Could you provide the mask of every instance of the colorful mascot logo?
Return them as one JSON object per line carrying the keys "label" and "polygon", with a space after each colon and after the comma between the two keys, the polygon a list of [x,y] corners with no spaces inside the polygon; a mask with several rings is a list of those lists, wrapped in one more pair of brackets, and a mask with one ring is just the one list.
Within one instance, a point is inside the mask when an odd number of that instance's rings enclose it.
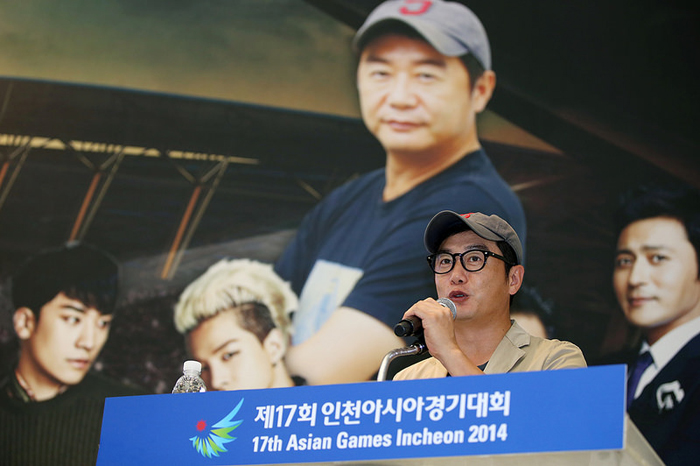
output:
{"label": "colorful mascot logo", "polygon": [[212,455],[218,457],[220,453],[227,452],[225,445],[237,439],[229,434],[238,427],[244,420],[233,420],[243,403],[243,398],[237,406],[229,413],[225,417],[209,428],[205,420],[200,420],[195,427],[199,433],[190,439],[196,451],[206,457],[211,458]]}

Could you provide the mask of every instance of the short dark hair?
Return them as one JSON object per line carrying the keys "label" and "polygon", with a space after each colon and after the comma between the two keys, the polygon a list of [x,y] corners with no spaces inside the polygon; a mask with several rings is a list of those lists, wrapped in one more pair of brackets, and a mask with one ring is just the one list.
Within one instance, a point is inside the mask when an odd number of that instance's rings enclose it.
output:
{"label": "short dark hair", "polygon": [[501,253],[506,259],[505,266],[506,277],[508,277],[512,266],[518,264],[517,256],[513,248],[505,241],[499,241],[496,243]]}
{"label": "short dark hair", "polygon": [[253,333],[262,344],[270,331],[277,327],[273,318],[270,310],[265,304],[258,302],[248,302],[240,305],[233,309],[236,313],[239,326],[247,331]]}
{"label": "short dark hair", "polygon": [[12,278],[11,292],[14,309],[25,307],[30,308],[38,321],[42,307],[62,292],[69,298],[78,300],[87,306],[95,308],[103,314],[112,314],[115,310],[118,294],[119,268],[117,261],[110,255],[94,246],[81,243],[71,243],[59,248],[41,251],[27,260]]}
{"label": "short dark hair", "polygon": [[627,226],[636,221],[659,217],[669,217],[680,221],[684,227],[689,240],[695,251],[700,275],[700,191],[682,183],[672,184],[661,184],[654,183],[641,185],[625,193],[621,200],[620,206],[615,216],[616,226],[616,241]]}
{"label": "short dark hair", "polygon": [[[498,241],[496,244],[506,260],[504,263],[506,280],[510,279],[509,278],[509,273],[513,266],[517,264],[517,256],[513,248],[505,241]],[[513,305],[515,295],[510,295],[510,305]]]}
{"label": "short dark hair", "polygon": [[511,307],[511,313],[520,313],[526,315],[536,316],[542,323],[548,338],[552,338],[555,334],[554,315],[553,307],[550,301],[544,299],[535,286],[523,285],[515,295]]}
{"label": "short dark hair", "polygon": [[[389,34],[395,34],[404,36],[412,39],[416,39],[428,42],[424,37],[413,28],[402,22],[397,20],[387,20],[369,29],[362,39],[358,44],[357,49],[360,55],[367,44],[381,36]],[[483,67],[475,57],[471,54],[467,54],[459,57],[466,69],[469,77],[469,92],[473,90],[476,82],[485,71]]]}
{"label": "short dark hair", "polygon": [[470,91],[473,91],[477,80],[484,74],[485,70],[484,68],[474,55],[470,54],[467,54],[460,57],[461,60],[465,66],[466,69],[469,76],[469,81]]}

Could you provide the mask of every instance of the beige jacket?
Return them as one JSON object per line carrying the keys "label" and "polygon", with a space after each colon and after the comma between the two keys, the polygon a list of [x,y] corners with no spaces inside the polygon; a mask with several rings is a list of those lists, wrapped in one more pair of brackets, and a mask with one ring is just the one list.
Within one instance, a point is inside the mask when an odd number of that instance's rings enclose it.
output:
{"label": "beige jacket", "polygon": [[[572,343],[564,341],[552,340],[531,336],[513,320],[511,327],[501,341],[492,355],[484,371],[487,374],[514,372],[519,372],[588,367],[580,349]],[[447,377],[447,370],[437,359],[431,357],[402,370],[394,376],[393,380],[405,380]]]}

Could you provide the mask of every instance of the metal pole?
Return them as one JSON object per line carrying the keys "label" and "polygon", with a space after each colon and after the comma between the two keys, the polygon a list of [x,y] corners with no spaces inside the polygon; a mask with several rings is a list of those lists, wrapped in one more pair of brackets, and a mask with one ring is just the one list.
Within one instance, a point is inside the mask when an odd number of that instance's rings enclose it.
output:
{"label": "metal pole", "polygon": [[428,349],[424,342],[419,340],[409,346],[392,350],[384,356],[377,374],[377,381],[385,381],[390,364],[395,358],[422,354]]}

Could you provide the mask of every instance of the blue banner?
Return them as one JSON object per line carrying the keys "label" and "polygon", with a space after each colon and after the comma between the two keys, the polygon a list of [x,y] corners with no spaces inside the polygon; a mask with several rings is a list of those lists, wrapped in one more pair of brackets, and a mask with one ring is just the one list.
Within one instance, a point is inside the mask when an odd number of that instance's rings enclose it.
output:
{"label": "blue banner", "polygon": [[353,384],[238,391],[108,398],[105,407],[98,465],[149,465],[156,464],[235,465],[371,460],[567,451],[623,449],[624,443],[624,406],[625,365],[563,370],[394,382],[372,382]]}

